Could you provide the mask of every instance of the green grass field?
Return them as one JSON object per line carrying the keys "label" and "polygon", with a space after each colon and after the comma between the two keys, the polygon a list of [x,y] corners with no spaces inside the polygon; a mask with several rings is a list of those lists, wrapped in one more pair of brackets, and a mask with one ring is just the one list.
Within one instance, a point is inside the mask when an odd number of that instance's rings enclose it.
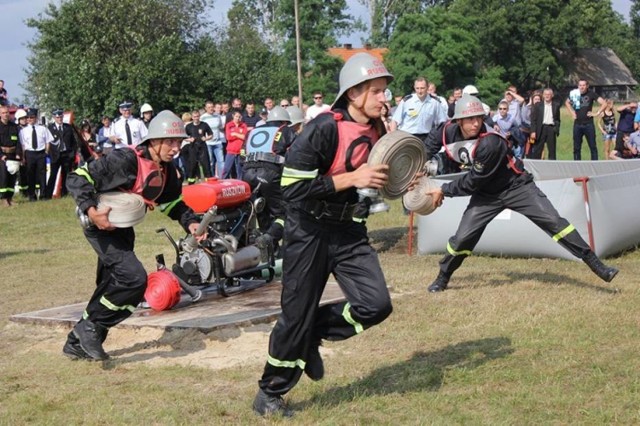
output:
{"label": "green grass field", "polygon": [[[304,377],[287,398],[297,412],[293,424],[592,424],[640,424],[640,360],[638,353],[640,334],[640,254],[632,250],[608,261],[622,270],[611,286],[600,281],[581,263],[548,259],[511,259],[481,256],[469,258],[454,277],[447,292],[433,295],[424,290],[437,273],[438,256],[407,256],[407,220],[396,201],[389,213],[374,216],[370,222],[372,241],[378,249],[394,301],[394,312],[387,321],[346,342],[328,342],[323,350],[327,372],[324,381],[312,382]],[[104,346],[116,359],[106,364],[69,361],[60,352],[68,329],[10,323],[10,314],[87,301],[94,287],[95,257],[82,235],[69,198],[42,203],[26,203],[19,198],[16,206],[0,211],[0,425],[227,424],[285,423],[282,419],[261,420],[250,409],[266,355],[267,326],[232,335],[186,335],[195,345],[163,344],[141,334],[129,333],[122,349],[114,350],[115,329]],[[152,271],[156,252],[172,253],[164,238],[154,233],[161,225],[176,230],[175,224],[154,211],[137,229],[137,254]],[[208,348],[217,343],[246,361],[229,368],[210,368],[183,360],[187,357],[212,357]],[[250,359],[243,341],[252,336],[262,336],[263,344]]]}

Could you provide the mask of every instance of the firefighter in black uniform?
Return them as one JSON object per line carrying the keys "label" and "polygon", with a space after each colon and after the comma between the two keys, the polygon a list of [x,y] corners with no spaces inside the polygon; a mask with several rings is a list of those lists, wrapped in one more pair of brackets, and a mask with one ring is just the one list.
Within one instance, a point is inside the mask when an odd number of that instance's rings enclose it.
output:
{"label": "firefighter in black uniform", "polygon": [[[307,124],[287,153],[281,182],[286,212],[283,253],[283,287],[281,299],[282,312],[271,334],[268,358],[253,406],[254,411],[261,415],[275,414],[293,415],[281,397],[293,388],[304,372],[313,380],[320,380],[325,373],[319,350],[320,340],[345,340],[384,320],[392,311],[391,301],[376,252],[369,244],[366,227],[362,221],[354,220],[354,213],[359,201],[357,188],[382,188],[387,182],[388,165],[370,166],[366,164],[371,147],[385,131],[380,119],[381,109],[385,102],[385,90],[392,77],[381,61],[366,53],[358,53],[347,61],[339,74],[340,90],[331,110],[318,116]],[[348,301],[317,307],[330,273],[334,275]]]}
{"label": "firefighter in black uniform", "polygon": [[70,124],[63,122],[64,111],[61,109],[57,109],[52,112],[54,122],[49,124],[48,128],[58,144],[52,144],[49,152],[50,162],[50,172],[46,187],[45,194],[45,199],[52,199],[59,170],[62,183],[61,192],[60,196],[65,196],[67,193],[65,182],[74,165],[78,148],[78,141]]}
{"label": "firefighter in black uniform", "polygon": [[[22,148],[19,139],[19,129],[18,125],[11,121],[9,109],[7,106],[0,106],[0,198],[5,206],[11,206],[16,184],[17,170],[20,166],[17,162],[22,160]],[[13,168],[11,162],[16,166]]]}
{"label": "firefighter in black uniform", "polygon": [[531,175],[524,170],[522,161],[512,156],[511,149],[506,139],[495,133],[489,132],[483,123],[484,111],[481,101],[470,95],[464,95],[457,103],[452,121],[438,128],[427,149],[429,154],[442,150],[439,164],[446,163],[444,169],[451,170],[460,165],[469,172],[460,178],[428,192],[434,199],[435,206],[441,206],[444,197],[471,196],[469,204],[463,215],[456,234],[449,240],[446,254],[440,262],[440,272],[436,279],[427,289],[431,292],[439,292],[446,289],[451,276],[473,250],[488,223],[502,211],[507,208],[526,216],[572,254],[581,259],[603,280],[610,282],[619,271],[615,268],[604,265],[572,225],[565,219],[561,217],[542,191],[536,186]]}
{"label": "firefighter in black uniform", "polygon": [[247,155],[243,168],[243,180],[249,184],[253,193],[259,185],[259,192],[266,202],[263,211],[258,214],[258,223],[263,234],[256,239],[256,246],[265,249],[271,247],[277,251],[279,240],[283,237],[285,211],[282,200],[282,190],[280,184],[285,155],[295,137],[294,131],[289,127],[290,117],[286,109],[276,105],[269,113],[265,125],[252,129],[248,135],[245,145],[245,151]]}
{"label": "firefighter in black uniform", "polygon": [[179,151],[182,140],[187,137],[182,120],[170,111],[162,111],[151,121],[148,134],[135,149],[113,150],[108,154],[77,169],[68,176],[67,185],[81,212],[85,212],[93,224],[85,229],[85,236],[98,256],[97,287],[80,320],[69,334],[62,352],[71,358],[103,360],[109,357],[102,346],[109,328],[128,318],[143,298],[147,282],[147,274],[143,266],[134,253],[135,232],[132,226],[117,228],[109,221],[109,208],[98,210],[98,195],[108,191],[122,191],[141,195],[149,205],[157,205],[160,210],[174,220],[178,221],[187,232],[195,233],[198,225],[198,217],[181,200],[181,184],[172,159]]}

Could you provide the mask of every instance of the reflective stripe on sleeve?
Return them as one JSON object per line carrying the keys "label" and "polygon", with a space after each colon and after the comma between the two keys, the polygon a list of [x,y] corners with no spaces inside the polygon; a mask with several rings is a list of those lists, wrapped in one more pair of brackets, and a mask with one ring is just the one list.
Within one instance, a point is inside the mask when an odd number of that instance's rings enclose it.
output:
{"label": "reflective stripe on sleeve", "polygon": [[351,307],[350,303],[346,303],[342,313],[342,315],[346,321],[350,324],[355,327],[356,334],[360,334],[364,329],[362,325],[359,322],[355,321],[351,315],[350,311],[350,307]]}
{"label": "reflective stripe on sleeve", "polygon": [[267,362],[271,365],[276,367],[285,368],[294,368],[298,367],[303,370],[304,370],[306,364],[304,360],[298,359],[294,361],[284,361],[276,359],[269,355]]}
{"label": "reflective stripe on sleeve", "polygon": [[171,202],[165,203],[159,205],[159,208],[162,213],[166,215],[169,215],[171,211],[178,203],[182,201],[182,195],[180,195],[177,199]]}
{"label": "reflective stripe on sleeve", "polygon": [[454,256],[462,255],[466,255],[468,256],[472,254],[472,251],[470,250],[464,250],[458,251],[454,250],[452,246],[451,246],[449,242],[447,245],[447,249],[448,253]]}
{"label": "reflective stripe on sleeve", "polygon": [[85,177],[93,186],[95,186],[95,182],[91,176],[88,171],[88,164],[86,164],[79,168],[78,168],[74,171],[77,175]]}
{"label": "reflective stripe on sleeve", "polygon": [[284,227],[284,219],[279,219],[281,218],[277,219],[276,218],[275,223],[276,223],[283,227]]}
{"label": "reflective stripe on sleeve", "polygon": [[558,233],[553,236],[553,240],[557,242],[558,241],[566,236],[570,233],[574,231],[575,231],[575,227],[571,224],[568,225],[568,226]]}
{"label": "reflective stripe on sleeve", "polygon": [[318,175],[318,170],[306,171],[298,170],[286,167],[284,167],[281,180],[281,186],[285,187],[295,183],[302,180],[307,180],[316,178]]}

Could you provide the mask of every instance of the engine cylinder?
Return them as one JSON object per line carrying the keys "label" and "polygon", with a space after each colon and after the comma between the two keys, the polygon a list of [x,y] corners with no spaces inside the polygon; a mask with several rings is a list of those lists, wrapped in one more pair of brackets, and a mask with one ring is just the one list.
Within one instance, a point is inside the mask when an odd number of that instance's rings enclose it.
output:
{"label": "engine cylinder", "polygon": [[261,262],[261,250],[254,246],[248,246],[239,250],[235,253],[225,253],[223,256],[223,263],[225,275],[230,276],[242,271],[255,267]]}

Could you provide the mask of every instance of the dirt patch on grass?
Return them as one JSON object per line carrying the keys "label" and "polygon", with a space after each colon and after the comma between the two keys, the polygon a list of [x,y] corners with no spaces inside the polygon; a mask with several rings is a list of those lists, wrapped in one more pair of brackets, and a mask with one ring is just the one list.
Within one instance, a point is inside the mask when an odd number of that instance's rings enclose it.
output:
{"label": "dirt patch on grass", "polygon": [[[113,358],[108,362],[113,366],[131,363],[141,363],[159,367],[176,365],[201,367],[215,370],[246,365],[259,365],[266,362],[269,338],[273,323],[256,325],[244,328],[228,328],[205,334],[197,330],[178,330],[166,331],[159,328],[145,327],[136,329],[115,327],[110,330],[108,337],[104,344],[104,348]],[[20,340],[17,356],[46,352],[62,356],[62,349],[70,329],[63,327],[49,327],[10,323],[5,328],[3,335],[11,340]],[[321,347],[322,356],[331,356],[332,349]]]}

